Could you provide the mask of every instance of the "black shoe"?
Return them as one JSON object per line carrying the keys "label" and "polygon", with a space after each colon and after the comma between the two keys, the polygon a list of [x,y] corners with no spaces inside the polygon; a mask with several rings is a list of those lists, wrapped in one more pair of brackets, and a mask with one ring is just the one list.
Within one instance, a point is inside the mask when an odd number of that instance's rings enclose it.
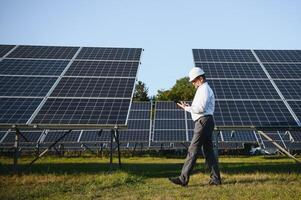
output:
{"label": "black shoe", "polygon": [[180,186],[186,187],[187,185],[187,183],[183,183],[180,179],[181,178],[175,177],[177,178],[168,178],[169,180],[170,181],[175,184],[178,185],[182,185]]}
{"label": "black shoe", "polygon": [[221,185],[221,181],[216,181],[210,180],[209,182],[209,186],[210,185],[214,186]]}

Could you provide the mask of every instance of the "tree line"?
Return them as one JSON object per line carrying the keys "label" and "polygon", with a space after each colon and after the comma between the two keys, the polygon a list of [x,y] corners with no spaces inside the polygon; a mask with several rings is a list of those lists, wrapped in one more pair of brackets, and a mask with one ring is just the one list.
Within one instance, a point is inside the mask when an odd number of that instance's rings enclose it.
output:
{"label": "tree line", "polygon": [[191,101],[193,98],[195,92],[195,88],[193,86],[189,81],[189,77],[183,77],[185,78],[178,79],[173,87],[169,89],[165,90],[158,90],[157,94],[154,96],[150,97],[148,94],[148,89],[146,86],[146,84],[141,81],[138,81],[135,88],[133,100],[136,101],[148,101],[151,99],[155,101]]}

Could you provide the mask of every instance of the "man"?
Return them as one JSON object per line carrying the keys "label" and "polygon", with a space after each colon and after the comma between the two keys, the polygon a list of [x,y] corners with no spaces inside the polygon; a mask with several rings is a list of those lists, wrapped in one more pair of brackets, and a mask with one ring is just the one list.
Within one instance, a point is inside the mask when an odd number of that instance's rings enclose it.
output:
{"label": "man", "polygon": [[219,172],[218,162],[213,150],[212,138],[212,134],[214,129],[214,122],[213,115],[215,104],[215,98],[212,90],[206,81],[205,72],[200,68],[194,66],[189,73],[189,80],[197,89],[191,106],[185,102],[177,103],[179,107],[190,113],[192,118],[195,123],[194,134],[189,147],[187,156],[180,176],[175,178],[169,178],[169,180],[175,184],[183,186],[187,186],[188,184],[190,175],[196,162],[198,153],[201,149],[202,146],[206,161],[211,172],[209,184],[212,185],[220,185],[221,183],[220,170]]}

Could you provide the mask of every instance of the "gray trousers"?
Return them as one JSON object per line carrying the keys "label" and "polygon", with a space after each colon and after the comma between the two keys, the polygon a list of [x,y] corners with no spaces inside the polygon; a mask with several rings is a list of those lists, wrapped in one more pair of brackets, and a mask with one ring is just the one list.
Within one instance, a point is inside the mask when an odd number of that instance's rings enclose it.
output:
{"label": "gray trousers", "polygon": [[214,153],[212,141],[212,135],[214,128],[214,120],[212,115],[202,117],[195,122],[194,134],[189,147],[187,156],[181,172],[180,178],[183,183],[188,183],[190,175],[196,162],[198,154],[201,150],[203,146],[204,155],[209,169],[211,172],[210,176],[211,180],[216,183],[220,183],[221,181],[219,168],[217,159]]}

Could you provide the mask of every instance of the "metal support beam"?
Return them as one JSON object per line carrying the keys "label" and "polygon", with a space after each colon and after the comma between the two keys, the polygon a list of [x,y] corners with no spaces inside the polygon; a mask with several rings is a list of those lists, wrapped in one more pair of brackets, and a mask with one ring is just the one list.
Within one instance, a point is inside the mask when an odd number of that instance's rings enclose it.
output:
{"label": "metal support beam", "polygon": [[115,140],[117,144],[118,157],[119,167],[121,167],[121,156],[120,149],[119,134],[118,127],[115,127],[114,132],[115,130]]}
{"label": "metal support beam", "polygon": [[85,147],[87,149],[93,154],[97,156],[99,155],[91,149],[91,148],[86,145],[87,144],[82,143],[81,147],[82,146]]}
{"label": "metal support beam", "polygon": [[67,132],[63,134],[60,138],[53,143],[46,149],[35,158],[29,165],[29,167],[31,167],[33,163],[39,159],[40,158],[46,153],[60,141],[67,135],[70,133],[71,133],[72,130],[68,130]]}
{"label": "metal support beam", "polygon": [[18,128],[16,128],[15,135],[14,150],[14,155],[13,170],[13,174],[17,174],[18,172],[18,165],[19,149],[19,138],[20,132]]}
{"label": "metal support beam", "polygon": [[258,131],[258,133],[264,137],[277,147],[277,148],[289,157],[296,161],[296,163],[301,164],[301,161],[300,161],[297,159],[282,147],[277,143],[270,137],[262,131]]}
{"label": "metal support beam", "polygon": [[114,129],[111,130],[110,146],[110,170],[112,168],[113,158],[113,143],[114,133]]}

